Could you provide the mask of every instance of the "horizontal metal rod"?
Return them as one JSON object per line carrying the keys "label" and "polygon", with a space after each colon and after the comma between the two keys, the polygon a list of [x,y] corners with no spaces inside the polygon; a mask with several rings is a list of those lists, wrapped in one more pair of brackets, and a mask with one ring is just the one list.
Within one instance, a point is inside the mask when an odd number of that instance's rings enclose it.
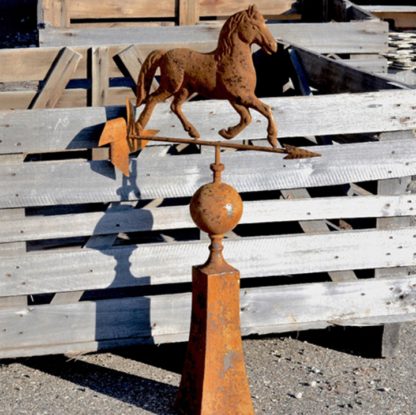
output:
{"label": "horizontal metal rod", "polygon": [[254,145],[241,144],[237,143],[230,143],[219,141],[214,141],[194,139],[152,136],[148,137],[142,137],[138,135],[129,135],[130,139],[140,140],[144,140],[162,142],[174,143],[179,144],[183,143],[186,144],[193,144],[225,148],[230,148],[242,150],[263,151],[261,152],[280,153],[287,154],[288,150],[284,148],[277,148]]}

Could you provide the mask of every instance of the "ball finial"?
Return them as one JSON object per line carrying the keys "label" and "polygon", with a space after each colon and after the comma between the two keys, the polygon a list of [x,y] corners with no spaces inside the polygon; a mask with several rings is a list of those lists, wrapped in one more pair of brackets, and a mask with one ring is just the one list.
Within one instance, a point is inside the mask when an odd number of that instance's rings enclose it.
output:
{"label": "ball finial", "polygon": [[243,208],[243,204],[239,193],[231,186],[225,183],[219,182],[215,182],[204,185],[198,189],[192,198],[190,206],[190,212],[193,220],[200,229],[211,235],[222,235],[235,228],[241,218]]}

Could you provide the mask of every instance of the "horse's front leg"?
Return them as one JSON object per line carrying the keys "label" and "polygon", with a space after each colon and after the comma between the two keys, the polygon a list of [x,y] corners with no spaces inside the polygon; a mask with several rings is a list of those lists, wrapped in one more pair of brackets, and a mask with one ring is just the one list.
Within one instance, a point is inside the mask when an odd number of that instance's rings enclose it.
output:
{"label": "horse's front leg", "polygon": [[262,114],[262,115],[268,119],[268,129],[267,127],[268,136],[267,138],[270,144],[275,148],[278,146],[277,135],[277,126],[275,121],[273,115],[271,108],[260,100],[255,96],[250,96],[250,97],[243,99],[242,102],[245,105],[256,110]]}
{"label": "horse's front leg", "polygon": [[245,127],[251,123],[252,118],[248,109],[248,108],[243,105],[237,103],[233,101],[229,101],[230,103],[240,116],[240,121],[237,125],[230,127],[226,129],[222,129],[218,132],[221,136],[227,139],[232,139],[241,132]]}

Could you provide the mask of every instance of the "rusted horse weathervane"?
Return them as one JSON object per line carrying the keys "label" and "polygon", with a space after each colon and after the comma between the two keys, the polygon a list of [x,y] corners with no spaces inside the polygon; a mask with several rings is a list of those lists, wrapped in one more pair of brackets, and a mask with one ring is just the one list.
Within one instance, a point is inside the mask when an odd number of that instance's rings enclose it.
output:
{"label": "rusted horse weathervane", "polygon": [[[175,406],[179,413],[189,415],[254,415],[245,368],[240,329],[240,273],[227,263],[222,256],[222,241],[225,233],[233,229],[240,220],[243,207],[241,198],[236,190],[222,181],[220,176],[225,167],[220,161],[221,147],[279,153],[285,153],[287,159],[315,157],[317,153],[287,145],[278,149],[276,125],[270,108],[259,100],[254,93],[256,78],[249,45],[256,43],[270,53],[276,52],[277,45],[265,24],[263,17],[254,5],[245,10],[235,14],[226,21],[221,31],[217,49],[210,53],[203,54],[187,49],[174,49],[166,52],[159,50],[152,52],[144,62],[138,78],[137,95],[137,105],[146,104],[136,123],[135,118],[135,109],[128,99],[127,104],[127,122],[123,117],[107,121],[98,145],[111,144],[110,157],[112,162],[124,175],[129,176],[129,154],[144,148],[148,140],[172,143],[196,143],[215,147],[215,163],[211,164],[213,181],[199,188],[192,198],[190,205],[191,216],[198,227],[209,234],[211,241],[209,258],[205,264],[192,267],[192,311],[190,335],[185,363]],[[268,119],[267,137],[271,147],[201,140],[198,131],[184,116],[181,106],[192,93],[198,93],[208,98],[227,99],[239,114],[241,118],[237,125],[219,131],[220,135],[227,139],[233,138],[251,122],[249,107],[257,110]],[[192,138],[173,138],[154,136],[158,131],[145,129],[155,105],[173,95],[171,108]],[[161,69],[160,87],[150,95],[150,86],[157,68]]]}
{"label": "rusted horse weathervane", "polygon": [[[247,9],[234,14],[225,22],[220,34],[217,48],[209,53],[201,53],[185,48],[166,50],[156,50],[150,53],[143,64],[138,77],[136,105],[146,104],[136,123],[135,118],[135,107],[127,100],[127,123],[122,117],[108,121],[100,139],[99,145],[111,144],[110,160],[125,176],[129,176],[129,153],[142,149],[147,144],[147,140],[180,143],[197,143],[202,145],[228,147],[240,149],[284,153],[288,159],[313,157],[318,155],[310,151],[287,145],[278,149],[277,127],[270,107],[257,98],[255,94],[256,76],[250,46],[255,43],[262,47],[267,53],[277,52],[277,44],[268,28],[262,15],[254,4]],[[182,112],[182,104],[195,92],[207,98],[227,99],[240,116],[240,122],[234,126],[218,131],[220,135],[227,139],[231,139],[241,132],[251,121],[250,108],[257,110],[268,119],[267,138],[272,147],[256,146],[203,140],[199,140],[199,133]],[[193,140],[154,136],[158,131],[145,129],[156,105],[173,95],[171,108]],[[158,67],[161,72],[160,85],[155,92],[150,93],[150,87]]]}
{"label": "rusted horse weathervane", "polygon": [[[197,93],[206,98],[227,99],[241,117],[237,125],[219,131],[220,135],[227,139],[232,139],[244,129],[251,121],[249,108],[253,108],[268,119],[267,137],[272,147],[277,147],[277,128],[270,108],[255,96],[256,76],[250,48],[253,43],[257,44],[266,52],[270,54],[277,51],[277,43],[267,26],[263,17],[254,4],[246,10],[236,13],[226,21],[220,33],[217,48],[209,53],[201,53],[185,48],[172,49],[168,51],[158,50],[152,51],[143,64],[138,78],[137,93],[137,107],[145,102],[145,107],[139,118],[137,125],[139,131],[145,128],[156,105],[173,95],[171,110],[177,115],[184,128],[192,138],[200,138],[198,131],[189,121],[182,112],[182,105],[193,93]],[[161,68],[160,87],[153,93],[149,95],[151,83],[157,68]]]}

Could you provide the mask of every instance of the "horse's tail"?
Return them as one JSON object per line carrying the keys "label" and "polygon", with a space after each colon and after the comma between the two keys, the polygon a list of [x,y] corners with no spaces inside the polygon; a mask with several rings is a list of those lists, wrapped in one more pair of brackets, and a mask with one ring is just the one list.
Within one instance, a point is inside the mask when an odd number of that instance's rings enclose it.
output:
{"label": "horse's tail", "polygon": [[154,77],[157,68],[158,68],[160,60],[166,52],[163,50],[155,50],[148,55],[144,62],[142,66],[138,77],[137,86],[137,96],[136,107],[140,106],[146,99],[149,94],[152,81]]}

